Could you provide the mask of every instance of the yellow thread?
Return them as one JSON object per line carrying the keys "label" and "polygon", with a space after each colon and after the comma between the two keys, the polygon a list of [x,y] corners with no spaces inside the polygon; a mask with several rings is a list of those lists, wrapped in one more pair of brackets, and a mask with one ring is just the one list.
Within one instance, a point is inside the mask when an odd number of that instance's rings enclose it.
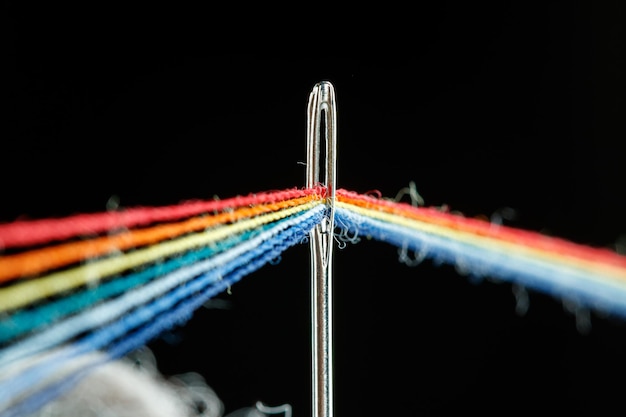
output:
{"label": "yellow thread", "polygon": [[42,276],[36,279],[22,282],[0,290],[0,312],[22,307],[40,299],[73,289],[82,285],[93,284],[104,277],[119,273],[125,270],[197,247],[206,245],[229,236],[263,225],[312,208],[322,203],[320,200],[312,202],[223,226],[142,249],[114,258],[99,260],[64,271]]}

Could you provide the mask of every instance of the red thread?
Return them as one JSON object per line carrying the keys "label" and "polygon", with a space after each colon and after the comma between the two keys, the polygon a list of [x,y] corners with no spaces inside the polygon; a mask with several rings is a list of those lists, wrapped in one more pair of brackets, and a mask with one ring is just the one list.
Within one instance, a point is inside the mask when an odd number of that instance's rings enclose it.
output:
{"label": "red thread", "polygon": [[81,235],[97,234],[109,230],[145,225],[157,222],[171,221],[203,213],[251,205],[275,202],[314,194],[325,195],[325,190],[322,186],[304,189],[295,188],[276,191],[269,191],[234,197],[222,200],[200,201],[185,202],[180,204],[160,207],[136,207],[118,211],[74,215],[62,218],[52,219],[17,221],[0,225],[0,248],[20,247],[45,243],[57,240],[61,240]]}
{"label": "red thread", "polygon": [[364,195],[369,196],[380,199],[382,198],[382,192],[378,190],[369,190],[365,192]]}

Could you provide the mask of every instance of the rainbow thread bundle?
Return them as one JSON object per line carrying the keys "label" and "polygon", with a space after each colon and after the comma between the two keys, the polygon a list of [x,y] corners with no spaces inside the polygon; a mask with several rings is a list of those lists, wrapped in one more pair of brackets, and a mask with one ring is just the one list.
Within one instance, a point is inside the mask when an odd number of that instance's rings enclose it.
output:
{"label": "rainbow thread bundle", "polygon": [[[324,187],[258,193],[221,200],[187,202],[167,207],[146,207],[49,219],[0,224],[0,245],[5,249],[0,261],[0,416],[18,416],[33,412],[66,391],[96,367],[139,348],[172,327],[185,323],[206,301],[274,259],[293,245],[307,243],[310,230],[329,215]],[[473,275],[500,278],[559,297],[568,297],[585,306],[626,317],[626,258],[607,249],[592,248],[540,234],[446,212],[436,208],[423,207],[339,189],[333,203],[337,240],[353,242],[371,238],[391,244],[418,257],[455,265]]]}

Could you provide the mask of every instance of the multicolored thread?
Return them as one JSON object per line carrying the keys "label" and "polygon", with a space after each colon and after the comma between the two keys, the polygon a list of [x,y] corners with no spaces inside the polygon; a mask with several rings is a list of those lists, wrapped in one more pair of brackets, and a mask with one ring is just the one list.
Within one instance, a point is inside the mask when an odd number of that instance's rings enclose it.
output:
{"label": "multicolored thread", "polygon": [[421,207],[346,190],[337,190],[335,201],[326,201],[324,187],[278,190],[219,200],[187,202],[167,207],[143,207],[110,212],[70,216],[66,218],[22,221],[0,225],[0,242],[8,253],[0,258],[0,382],[0,416],[18,416],[35,410],[65,391],[95,367],[141,347],[171,327],[184,324],[203,303],[282,254],[292,246],[306,241],[309,231],[328,214],[327,204],[333,204],[338,238],[355,242],[364,237],[376,239],[415,253],[418,259],[429,258],[457,266],[469,274],[503,279],[559,297],[568,297],[588,307],[600,309],[626,318],[626,258],[608,249],[594,248],[539,234],[446,212],[437,208]]}

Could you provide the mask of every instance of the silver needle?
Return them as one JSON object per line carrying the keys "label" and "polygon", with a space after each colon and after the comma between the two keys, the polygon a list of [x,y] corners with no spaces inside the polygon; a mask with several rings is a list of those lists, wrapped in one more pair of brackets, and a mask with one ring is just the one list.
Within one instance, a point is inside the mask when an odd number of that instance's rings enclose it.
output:
{"label": "silver needle", "polygon": [[[310,94],[307,110],[307,173],[306,184],[308,188],[321,185],[326,187],[326,198],[327,214],[322,222],[311,231],[311,284],[312,312],[312,417],[332,417],[333,413],[332,308],[332,267],[334,216],[334,206],[336,182],[336,105],[334,88],[330,82],[323,81],[316,84]],[[325,144],[325,160],[321,161],[321,140],[323,136]],[[320,182],[321,163],[325,163],[325,174],[324,183]]]}

